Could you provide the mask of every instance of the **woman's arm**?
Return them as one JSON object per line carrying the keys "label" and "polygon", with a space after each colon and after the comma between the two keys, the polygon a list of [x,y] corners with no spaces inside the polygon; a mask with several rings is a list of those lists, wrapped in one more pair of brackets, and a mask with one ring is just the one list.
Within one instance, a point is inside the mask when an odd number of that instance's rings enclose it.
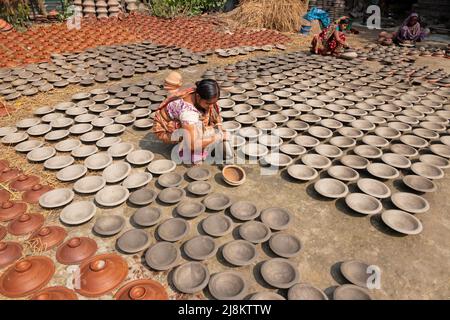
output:
{"label": "woman's arm", "polygon": [[338,43],[339,43],[345,47],[349,47],[348,46],[344,40],[343,42],[340,38],[340,31],[336,30],[334,32],[334,37]]}
{"label": "woman's arm", "polygon": [[210,136],[204,136],[201,128],[199,128],[197,124],[184,123],[182,127],[185,131],[184,139],[186,139],[186,143],[190,146],[191,150],[198,148],[204,149],[205,147],[218,140],[220,140],[221,136],[220,134],[214,134]]}

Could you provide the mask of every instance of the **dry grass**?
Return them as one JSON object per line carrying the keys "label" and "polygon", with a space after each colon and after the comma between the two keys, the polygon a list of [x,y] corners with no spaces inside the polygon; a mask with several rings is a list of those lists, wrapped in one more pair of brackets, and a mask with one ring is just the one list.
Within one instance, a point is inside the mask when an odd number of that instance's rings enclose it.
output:
{"label": "dry grass", "polygon": [[298,31],[301,24],[301,20],[307,9],[307,1],[303,0],[243,0],[239,6],[229,14],[229,18],[236,21],[243,27],[261,29],[263,28],[277,30],[283,32],[294,32]]}

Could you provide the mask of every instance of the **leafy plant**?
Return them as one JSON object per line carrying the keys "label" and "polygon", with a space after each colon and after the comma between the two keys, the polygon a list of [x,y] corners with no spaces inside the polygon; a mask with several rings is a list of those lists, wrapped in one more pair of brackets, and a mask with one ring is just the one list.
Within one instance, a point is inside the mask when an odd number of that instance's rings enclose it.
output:
{"label": "leafy plant", "polygon": [[74,14],[74,12],[71,0],[63,0],[62,3],[62,13],[58,13],[57,17],[59,21],[64,21],[66,20]]}
{"label": "leafy plant", "polygon": [[171,18],[177,16],[181,16],[185,15],[189,16],[201,14],[208,11],[216,10],[222,8],[226,1],[227,0],[149,0],[148,3],[154,16],[166,18]]}
{"label": "leafy plant", "polygon": [[1,2],[3,4],[0,8],[0,17],[15,27],[26,27],[29,21],[30,8],[26,0],[5,0]]}

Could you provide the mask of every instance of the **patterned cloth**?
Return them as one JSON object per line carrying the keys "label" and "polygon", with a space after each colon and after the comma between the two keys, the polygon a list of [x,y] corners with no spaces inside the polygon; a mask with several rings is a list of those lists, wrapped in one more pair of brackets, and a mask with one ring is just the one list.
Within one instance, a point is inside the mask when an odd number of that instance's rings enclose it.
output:
{"label": "patterned cloth", "polygon": [[419,21],[412,26],[409,26],[409,22],[412,17],[416,17],[419,18],[418,14],[417,13],[413,13],[407,17],[404,21],[402,25],[396,35],[396,39],[398,42],[409,41],[422,41],[428,35],[427,31],[421,28],[421,26],[420,21]]}

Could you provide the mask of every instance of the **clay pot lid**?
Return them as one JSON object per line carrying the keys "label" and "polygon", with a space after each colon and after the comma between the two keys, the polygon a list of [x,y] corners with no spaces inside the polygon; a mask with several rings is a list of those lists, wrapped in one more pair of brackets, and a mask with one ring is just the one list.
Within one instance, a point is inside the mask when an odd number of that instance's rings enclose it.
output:
{"label": "clay pot lid", "polygon": [[0,171],[2,171],[7,168],[9,168],[9,162],[6,160],[2,159],[1,161],[0,159]]}
{"label": "clay pot lid", "polygon": [[43,289],[37,293],[32,296],[30,300],[78,300],[78,297],[74,291],[68,288],[61,286],[53,286],[55,287],[50,287]]}
{"label": "clay pot lid", "polygon": [[14,190],[19,191],[26,191],[31,189],[34,185],[38,184],[40,180],[39,177],[35,176],[20,175],[10,183],[10,187]]}
{"label": "clay pot lid", "polygon": [[28,203],[38,203],[40,196],[49,191],[53,190],[53,188],[47,185],[43,185],[38,183],[39,184],[36,184],[30,189],[23,193],[22,198],[22,200]]}
{"label": "clay pot lid", "polygon": [[46,226],[41,228],[30,236],[30,240],[39,240],[39,244],[44,250],[48,250],[60,244],[64,239],[68,235],[65,229],[59,226]]}
{"label": "clay pot lid", "polygon": [[11,264],[17,260],[22,256],[22,247],[19,243],[13,242],[0,242],[0,269],[5,267]]}
{"label": "clay pot lid", "polygon": [[128,273],[128,266],[125,260],[117,254],[103,254],[92,257],[81,264],[80,269],[80,288],[76,290],[79,294],[88,297],[97,297],[105,294],[115,289],[126,277]]}
{"label": "clay pot lid", "polygon": [[45,219],[42,214],[34,213],[24,213],[8,224],[8,232],[15,236],[24,235],[33,232],[40,228],[44,223]]}
{"label": "clay pot lid", "polygon": [[0,240],[1,240],[5,237],[7,233],[7,229],[3,226],[0,225]]}
{"label": "clay pot lid", "polygon": [[0,293],[5,296],[11,298],[15,298],[27,296],[35,292],[45,286],[50,280],[55,272],[55,268],[54,264],[50,258],[42,256],[33,256],[22,259],[6,270],[0,278]]}
{"label": "clay pot lid", "polygon": [[0,203],[7,201],[11,200],[10,199],[10,193],[8,191],[4,190],[0,190]]}
{"label": "clay pot lid", "polygon": [[143,279],[141,280],[135,280],[130,282],[126,284],[118,290],[114,296],[115,300],[168,300],[168,295],[164,287],[158,282],[153,280],[147,279]]}
{"label": "clay pot lid", "polygon": [[86,237],[75,237],[68,240],[57,248],[56,257],[57,261],[61,263],[66,265],[79,264],[94,255],[97,250],[97,245],[96,241],[90,238]]}
{"label": "clay pot lid", "polygon": [[27,205],[23,202],[5,201],[0,204],[0,221],[7,221],[12,220],[24,213],[25,213],[27,209]]}
{"label": "clay pot lid", "polygon": [[0,182],[7,182],[18,177],[21,173],[21,171],[17,169],[5,168],[1,171],[0,178]]}

